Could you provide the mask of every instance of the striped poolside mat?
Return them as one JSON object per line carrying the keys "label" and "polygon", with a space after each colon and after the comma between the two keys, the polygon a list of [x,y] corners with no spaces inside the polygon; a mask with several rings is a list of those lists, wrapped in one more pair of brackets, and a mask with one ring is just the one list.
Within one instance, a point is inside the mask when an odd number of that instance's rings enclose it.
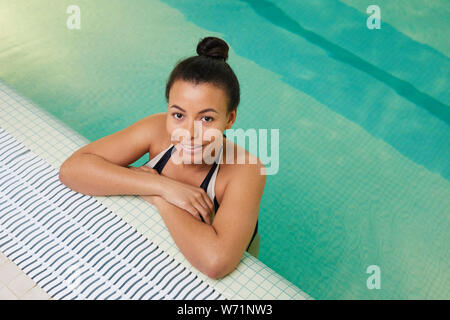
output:
{"label": "striped poolside mat", "polygon": [[54,299],[226,299],[223,295],[172,258],[152,242],[137,232],[135,228],[120,218],[93,197],[74,192],[59,181],[58,171],[15,139],[7,132],[0,127],[0,251],[13,261]]}

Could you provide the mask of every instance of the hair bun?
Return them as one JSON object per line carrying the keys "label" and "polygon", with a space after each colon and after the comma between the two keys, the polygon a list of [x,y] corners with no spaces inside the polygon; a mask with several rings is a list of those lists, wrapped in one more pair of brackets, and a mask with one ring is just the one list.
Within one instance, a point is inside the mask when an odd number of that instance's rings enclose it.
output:
{"label": "hair bun", "polygon": [[226,61],[228,57],[228,53],[229,47],[225,41],[219,38],[215,37],[205,37],[198,43],[196,51],[199,56],[206,56],[211,58],[220,59]]}

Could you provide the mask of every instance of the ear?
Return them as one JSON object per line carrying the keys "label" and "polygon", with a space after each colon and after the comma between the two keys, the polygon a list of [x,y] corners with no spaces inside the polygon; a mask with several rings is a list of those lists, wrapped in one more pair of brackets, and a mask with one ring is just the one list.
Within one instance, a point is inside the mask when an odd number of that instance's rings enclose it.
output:
{"label": "ear", "polygon": [[228,113],[227,125],[226,126],[225,130],[230,129],[234,123],[236,119],[237,113],[237,109],[234,110]]}

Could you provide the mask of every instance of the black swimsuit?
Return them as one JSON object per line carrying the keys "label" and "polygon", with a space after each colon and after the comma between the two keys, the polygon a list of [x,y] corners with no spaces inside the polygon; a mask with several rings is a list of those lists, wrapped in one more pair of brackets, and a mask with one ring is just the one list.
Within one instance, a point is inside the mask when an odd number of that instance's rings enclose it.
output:
{"label": "black swimsuit", "polygon": [[[153,167],[160,175],[162,171],[167,162],[175,150],[176,150],[174,145],[171,146],[163,155]],[[213,165],[205,178],[202,183],[200,187],[207,192],[207,188],[210,182],[212,176],[217,166],[217,162],[214,162]],[[249,248],[257,233],[258,227],[258,221],[257,221],[254,232],[251,239],[249,244],[246,250],[248,251]],[[215,212],[217,212],[219,207],[219,203],[218,203],[216,198],[214,195],[214,202]],[[203,218],[200,216],[203,222],[204,222]],[[147,165],[148,161],[146,164]]]}

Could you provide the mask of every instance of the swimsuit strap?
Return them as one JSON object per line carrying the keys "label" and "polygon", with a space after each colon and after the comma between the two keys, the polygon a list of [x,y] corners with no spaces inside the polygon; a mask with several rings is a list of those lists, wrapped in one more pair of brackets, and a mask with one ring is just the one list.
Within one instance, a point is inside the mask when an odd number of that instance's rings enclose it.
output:
{"label": "swimsuit strap", "polygon": [[247,252],[250,247],[258,231],[258,219],[255,227],[254,232],[250,241],[246,250]]}
{"label": "swimsuit strap", "polygon": [[217,162],[214,162],[213,166],[212,166],[207,175],[204,179],[201,185],[199,186],[206,192],[207,192],[207,188],[210,182],[211,178],[214,173],[215,170],[217,166]]}
{"label": "swimsuit strap", "polygon": [[[203,181],[200,187],[207,193],[208,193],[208,186],[213,175],[215,171],[218,164],[216,163],[218,162],[214,162],[214,163],[207,175]],[[214,203],[215,211],[216,213],[219,207],[219,204],[217,200],[215,194],[214,197]]]}
{"label": "swimsuit strap", "polygon": [[171,156],[174,151],[175,151],[174,146],[173,144],[172,147],[169,148],[160,159],[153,168],[153,169],[157,170],[158,173],[161,174],[162,170]]}

